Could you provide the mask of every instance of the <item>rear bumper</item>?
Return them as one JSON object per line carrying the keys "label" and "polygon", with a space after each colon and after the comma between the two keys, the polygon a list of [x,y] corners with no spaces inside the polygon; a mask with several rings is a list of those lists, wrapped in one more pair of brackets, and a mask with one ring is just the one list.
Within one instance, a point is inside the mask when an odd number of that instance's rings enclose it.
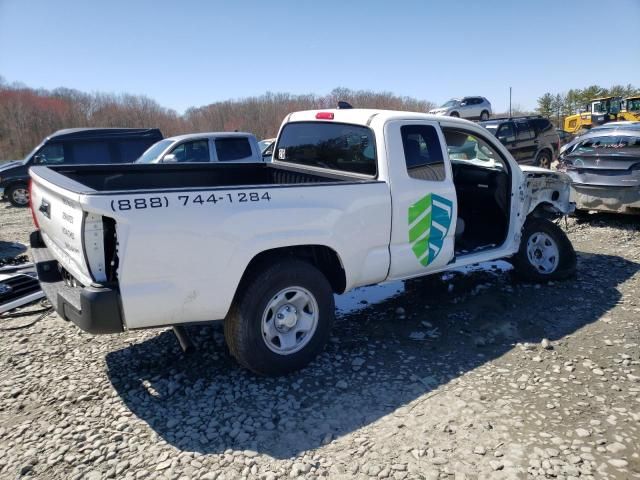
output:
{"label": "rear bumper", "polygon": [[33,260],[36,266],[41,288],[58,314],[64,319],[72,322],[84,331],[94,334],[103,334],[118,333],[124,331],[124,324],[121,312],[120,294],[116,288],[100,287],[72,287],[67,285],[62,277],[58,263],[50,253],[42,240],[38,231],[30,234],[30,243]]}
{"label": "rear bumper", "polygon": [[623,187],[597,186],[573,184],[572,189],[573,198],[576,203],[578,209],[603,211],[621,213],[636,214],[640,214],[640,187]]}

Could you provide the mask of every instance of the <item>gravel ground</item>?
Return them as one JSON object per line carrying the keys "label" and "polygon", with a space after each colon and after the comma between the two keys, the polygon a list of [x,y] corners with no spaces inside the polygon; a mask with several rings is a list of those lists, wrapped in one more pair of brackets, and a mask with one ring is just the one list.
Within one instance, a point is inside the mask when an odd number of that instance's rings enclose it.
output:
{"label": "gravel ground", "polygon": [[[303,371],[277,380],[257,377],[238,367],[225,349],[221,325],[189,328],[199,350],[185,358],[171,332],[154,330],[107,336],[90,336],[53,315],[26,329],[2,332],[0,340],[0,478],[83,479],[117,478],[216,479],[330,478],[455,479],[545,478],[570,479],[640,478],[640,223],[634,218],[593,215],[577,221],[570,218],[566,228],[579,254],[578,277],[565,282],[539,286],[517,283],[508,272],[485,271],[406,282],[403,292],[374,305],[362,303],[359,310],[339,314],[330,344],[320,358]],[[15,241],[26,243],[30,225],[29,212],[0,205],[0,256],[17,253],[8,246]],[[0,328],[19,320],[0,320]],[[353,296],[366,298],[366,289]]]}

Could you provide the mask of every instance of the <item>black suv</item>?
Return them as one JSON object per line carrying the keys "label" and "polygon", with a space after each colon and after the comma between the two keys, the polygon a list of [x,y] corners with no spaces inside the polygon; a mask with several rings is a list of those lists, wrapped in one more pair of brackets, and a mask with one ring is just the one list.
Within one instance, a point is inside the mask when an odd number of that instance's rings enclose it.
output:
{"label": "black suv", "polygon": [[560,140],[558,134],[549,120],[540,116],[529,116],[525,117],[498,118],[480,123],[503,143],[518,163],[529,164],[545,168],[550,168],[552,162],[558,156],[560,148]]}
{"label": "black suv", "polygon": [[110,128],[76,128],[57,131],[49,136],[21,161],[11,162],[0,164],[0,198],[7,198],[16,207],[27,207],[29,197],[28,193],[29,167],[33,165],[88,164],[132,163],[150,146],[163,138],[162,134],[159,129]]}

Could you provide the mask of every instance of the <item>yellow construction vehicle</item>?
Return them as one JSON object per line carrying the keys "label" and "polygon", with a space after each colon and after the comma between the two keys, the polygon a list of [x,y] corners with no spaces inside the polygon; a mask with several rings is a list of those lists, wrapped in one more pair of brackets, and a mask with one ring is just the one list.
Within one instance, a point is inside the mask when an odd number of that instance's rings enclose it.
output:
{"label": "yellow construction vehicle", "polygon": [[622,105],[621,111],[618,113],[617,118],[619,120],[634,121],[640,121],[640,96],[633,96],[631,97],[627,97],[623,100]]}
{"label": "yellow construction vehicle", "polygon": [[569,116],[564,119],[564,129],[566,132],[573,133],[612,121],[617,120],[620,112],[621,112],[622,98],[610,96],[600,98],[592,99],[584,112]]}

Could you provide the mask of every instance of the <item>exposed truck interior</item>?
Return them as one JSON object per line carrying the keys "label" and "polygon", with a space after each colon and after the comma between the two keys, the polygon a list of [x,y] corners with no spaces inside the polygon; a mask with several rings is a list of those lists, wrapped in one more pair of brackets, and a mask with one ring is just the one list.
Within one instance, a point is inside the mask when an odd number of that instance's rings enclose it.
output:
{"label": "exposed truck interior", "polygon": [[493,148],[481,139],[465,132],[449,128],[443,128],[452,166],[453,178],[458,204],[458,214],[455,243],[455,253],[459,256],[498,247],[506,240],[509,226],[510,210],[511,175],[507,164]]}

